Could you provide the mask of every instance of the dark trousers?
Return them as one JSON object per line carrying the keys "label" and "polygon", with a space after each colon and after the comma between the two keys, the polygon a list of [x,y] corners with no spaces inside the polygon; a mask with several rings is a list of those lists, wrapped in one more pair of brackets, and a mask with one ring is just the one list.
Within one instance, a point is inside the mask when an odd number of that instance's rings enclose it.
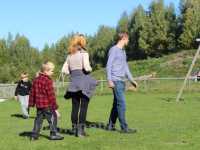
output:
{"label": "dark trousers", "polygon": [[50,128],[50,135],[56,135],[57,130],[56,129],[57,121],[57,117],[54,111],[53,111],[48,108],[44,108],[46,109],[37,109],[37,115],[34,122],[33,135],[33,137],[38,137],[41,129],[42,127],[43,120],[46,119],[48,121]]}
{"label": "dark trousers", "polygon": [[71,117],[72,127],[74,128],[78,125],[85,126],[86,119],[88,107],[89,101],[89,99],[85,96],[84,95],[77,92],[77,93],[72,96],[72,108]]}
{"label": "dark trousers", "polygon": [[125,129],[129,127],[128,126],[126,120],[125,114],[126,110],[126,105],[124,93],[125,93],[125,82],[121,81],[114,81],[115,88],[114,86],[113,91],[114,98],[113,105],[113,106],[111,110],[109,121],[109,125],[110,127],[114,127],[117,119],[118,118],[120,123],[121,129]]}

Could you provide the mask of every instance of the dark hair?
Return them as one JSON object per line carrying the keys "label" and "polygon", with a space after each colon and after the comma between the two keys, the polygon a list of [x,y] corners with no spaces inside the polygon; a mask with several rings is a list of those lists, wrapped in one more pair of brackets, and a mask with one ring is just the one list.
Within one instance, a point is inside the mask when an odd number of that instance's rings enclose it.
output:
{"label": "dark hair", "polygon": [[117,34],[117,41],[119,41],[123,39],[124,37],[128,37],[129,36],[127,32],[121,32]]}

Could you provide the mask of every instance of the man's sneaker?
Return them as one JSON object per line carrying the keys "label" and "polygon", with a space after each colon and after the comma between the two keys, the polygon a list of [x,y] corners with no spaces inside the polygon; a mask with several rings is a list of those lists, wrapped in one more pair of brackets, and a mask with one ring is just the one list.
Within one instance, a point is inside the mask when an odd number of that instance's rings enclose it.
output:
{"label": "man's sneaker", "polygon": [[116,130],[115,126],[107,125],[106,128],[106,130],[111,131],[116,131]]}
{"label": "man's sneaker", "polygon": [[59,135],[51,135],[49,139],[52,140],[63,140],[65,138]]}
{"label": "man's sneaker", "polygon": [[125,128],[127,129],[123,129],[119,132],[121,133],[128,134],[132,134],[137,132],[137,130],[135,129]]}

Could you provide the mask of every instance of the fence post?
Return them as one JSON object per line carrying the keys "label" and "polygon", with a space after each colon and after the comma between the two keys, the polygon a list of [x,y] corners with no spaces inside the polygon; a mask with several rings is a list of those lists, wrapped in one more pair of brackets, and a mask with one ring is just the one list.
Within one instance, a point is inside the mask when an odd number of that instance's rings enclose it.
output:
{"label": "fence post", "polygon": [[147,83],[147,79],[145,79],[144,82],[145,92],[149,91],[148,90]]}
{"label": "fence post", "polygon": [[[184,80],[182,87],[180,89],[178,94],[176,98],[176,102],[180,102],[179,101],[183,93],[183,91],[185,87],[185,86],[187,83],[187,81],[189,77],[196,62],[196,60],[197,60],[200,53],[200,45],[199,43],[199,47],[192,61],[192,64],[191,64],[189,69]],[[197,39],[197,42],[200,42],[200,39]]]}

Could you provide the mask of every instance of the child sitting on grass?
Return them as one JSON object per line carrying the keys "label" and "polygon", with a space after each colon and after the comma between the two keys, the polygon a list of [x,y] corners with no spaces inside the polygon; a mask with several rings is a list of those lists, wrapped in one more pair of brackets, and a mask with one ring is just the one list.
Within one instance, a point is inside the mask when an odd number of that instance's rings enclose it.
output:
{"label": "child sitting on grass", "polygon": [[50,140],[60,140],[64,139],[63,137],[57,134],[56,126],[55,122],[57,119],[57,115],[55,115],[55,113],[59,114],[57,110],[58,108],[58,104],[57,106],[55,94],[53,86],[53,82],[51,78],[52,75],[55,67],[53,63],[48,61],[44,63],[41,68],[41,71],[38,76],[34,79],[32,87],[30,94],[29,107],[33,107],[36,106],[37,110],[37,115],[35,119],[34,124],[33,132],[31,138],[31,140],[36,140],[39,138],[39,134],[42,127],[42,125],[43,119],[47,119],[48,122],[50,127]]}

